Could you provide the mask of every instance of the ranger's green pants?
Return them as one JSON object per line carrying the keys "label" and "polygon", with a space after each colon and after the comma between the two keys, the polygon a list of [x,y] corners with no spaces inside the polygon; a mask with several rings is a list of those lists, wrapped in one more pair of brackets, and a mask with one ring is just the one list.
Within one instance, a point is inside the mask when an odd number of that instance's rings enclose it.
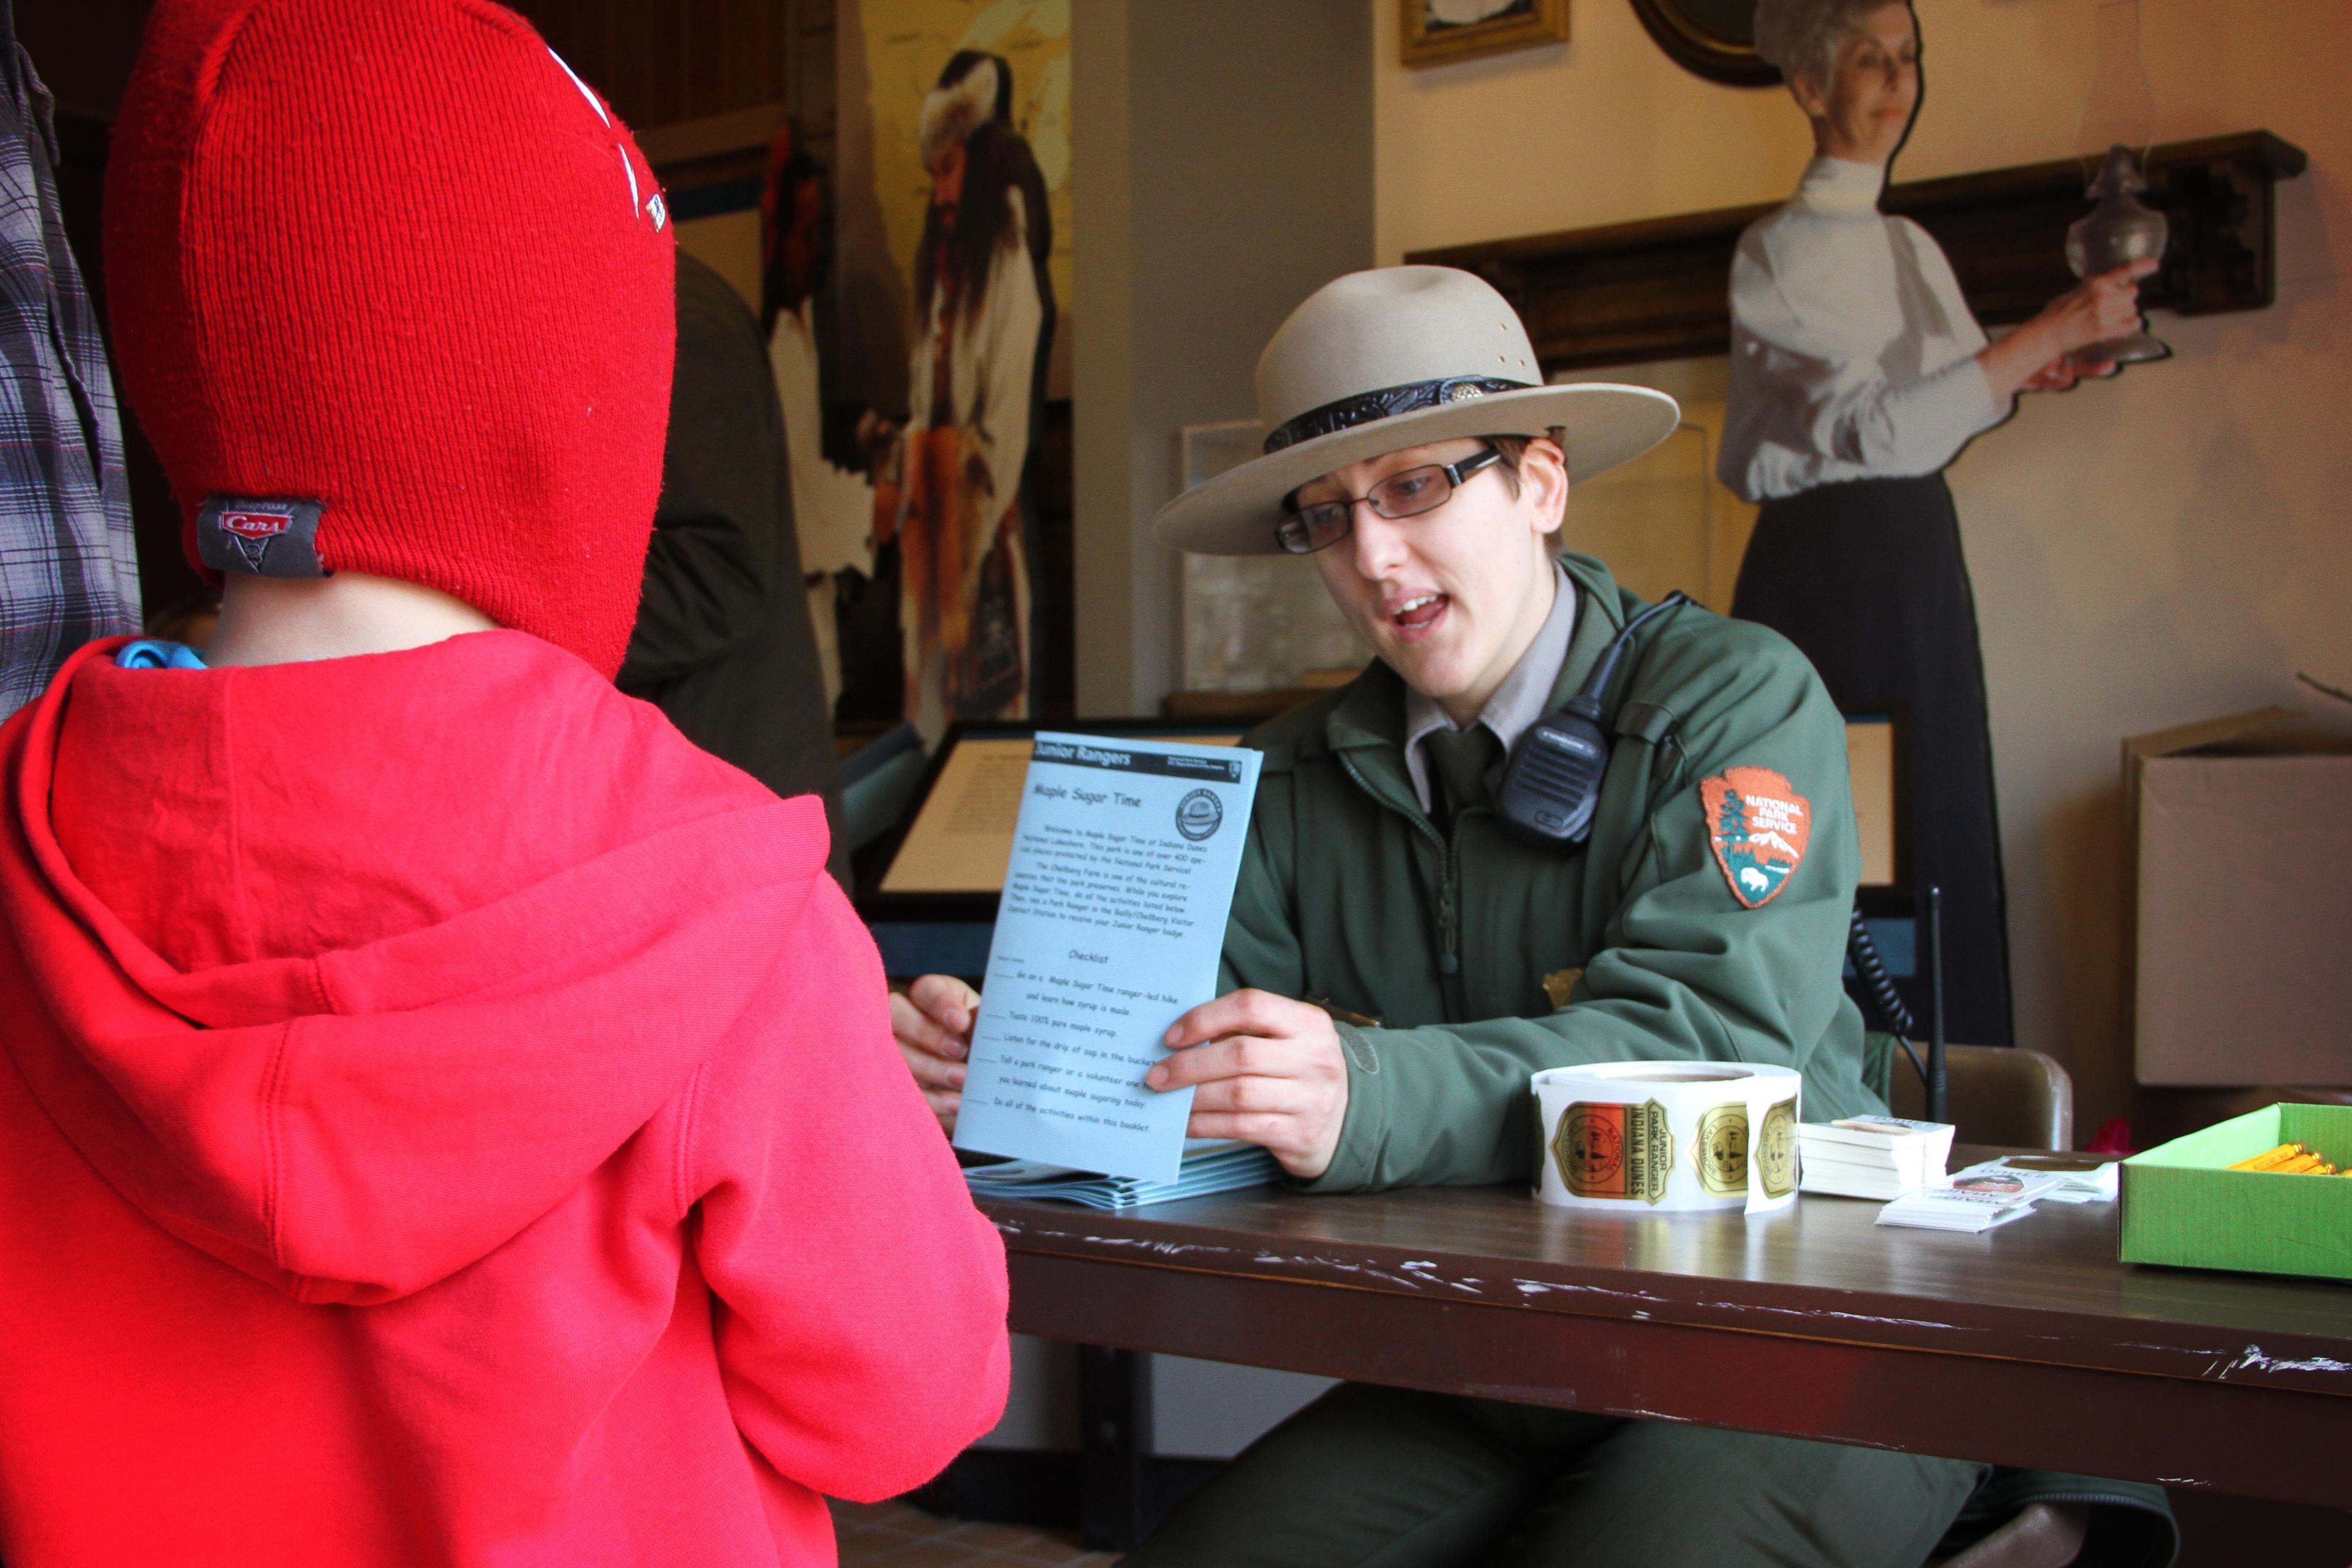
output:
{"label": "ranger's green pants", "polygon": [[1635,1421],[1360,1384],[1339,1386],[1255,1444],[1233,1467],[1179,1508],[1123,1568],[1456,1568],[1469,1564],[1532,1568],[1670,1568],[1684,1564],[1768,1564],[1806,1568],[1920,1568],[1984,1471],[1972,1463],[1649,1421]]}

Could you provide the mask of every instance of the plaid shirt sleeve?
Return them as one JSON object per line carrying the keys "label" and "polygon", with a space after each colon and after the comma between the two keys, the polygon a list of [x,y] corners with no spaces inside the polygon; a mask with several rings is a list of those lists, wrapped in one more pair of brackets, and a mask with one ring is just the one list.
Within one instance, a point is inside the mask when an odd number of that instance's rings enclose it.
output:
{"label": "plaid shirt sleeve", "polygon": [[113,384],[94,311],[62,228],[54,170],[57,158],[49,98],[0,9],[0,718],[38,695],[65,658],[87,640],[139,630],[140,601],[124,460]]}

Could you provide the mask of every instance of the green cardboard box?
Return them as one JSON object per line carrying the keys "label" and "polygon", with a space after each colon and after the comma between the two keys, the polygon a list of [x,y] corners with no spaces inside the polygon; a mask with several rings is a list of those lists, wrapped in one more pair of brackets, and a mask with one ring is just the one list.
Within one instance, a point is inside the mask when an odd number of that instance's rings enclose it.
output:
{"label": "green cardboard box", "polygon": [[2352,1105],[2278,1104],[2224,1121],[2133,1156],[2122,1164],[2119,1255],[2126,1261],[2352,1279],[2352,1177],[2230,1171],[2226,1167],[2289,1142],[2299,1142],[2338,1168],[2352,1168]]}

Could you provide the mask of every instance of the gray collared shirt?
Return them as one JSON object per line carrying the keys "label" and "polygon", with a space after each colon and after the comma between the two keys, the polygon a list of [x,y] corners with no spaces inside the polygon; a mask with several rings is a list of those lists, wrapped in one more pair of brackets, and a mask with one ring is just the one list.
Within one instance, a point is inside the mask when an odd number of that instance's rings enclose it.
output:
{"label": "gray collared shirt", "polygon": [[[1481,710],[1477,720],[1499,738],[1506,756],[1524,731],[1543,716],[1570,646],[1577,607],[1575,590],[1563,567],[1554,562],[1556,599],[1533,642]],[[1408,686],[1405,700],[1404,758],[1417,797],[1425,813],[1433,807],[1430,765],[1423,741],[1436,730],[1455,728],[1436,700]]]}

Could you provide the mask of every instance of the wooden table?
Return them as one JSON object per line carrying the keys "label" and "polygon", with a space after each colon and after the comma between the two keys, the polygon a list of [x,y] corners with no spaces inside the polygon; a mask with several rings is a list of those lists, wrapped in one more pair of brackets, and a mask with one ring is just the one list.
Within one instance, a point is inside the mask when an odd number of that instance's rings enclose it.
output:
{"label": "wooden table", "polygon": [[1266,1188],[1108,1215],[1055,1204],[984,1200],[1010,1251],[1013,1329],[1031,1335],[1633,1416],[1657,1417],[2344,1508],[2352,1502],[2352,1284],[2124,1266],[2116,1261],[2115,1206],[2042,1204],[2035,1215],[1979,1237],[1876,1226],[1876,1204],[1809,1195],[1780,1214],[1600,1215],[1549,1208],[1514,1190],[1486,1187],[1314,1198]]}

